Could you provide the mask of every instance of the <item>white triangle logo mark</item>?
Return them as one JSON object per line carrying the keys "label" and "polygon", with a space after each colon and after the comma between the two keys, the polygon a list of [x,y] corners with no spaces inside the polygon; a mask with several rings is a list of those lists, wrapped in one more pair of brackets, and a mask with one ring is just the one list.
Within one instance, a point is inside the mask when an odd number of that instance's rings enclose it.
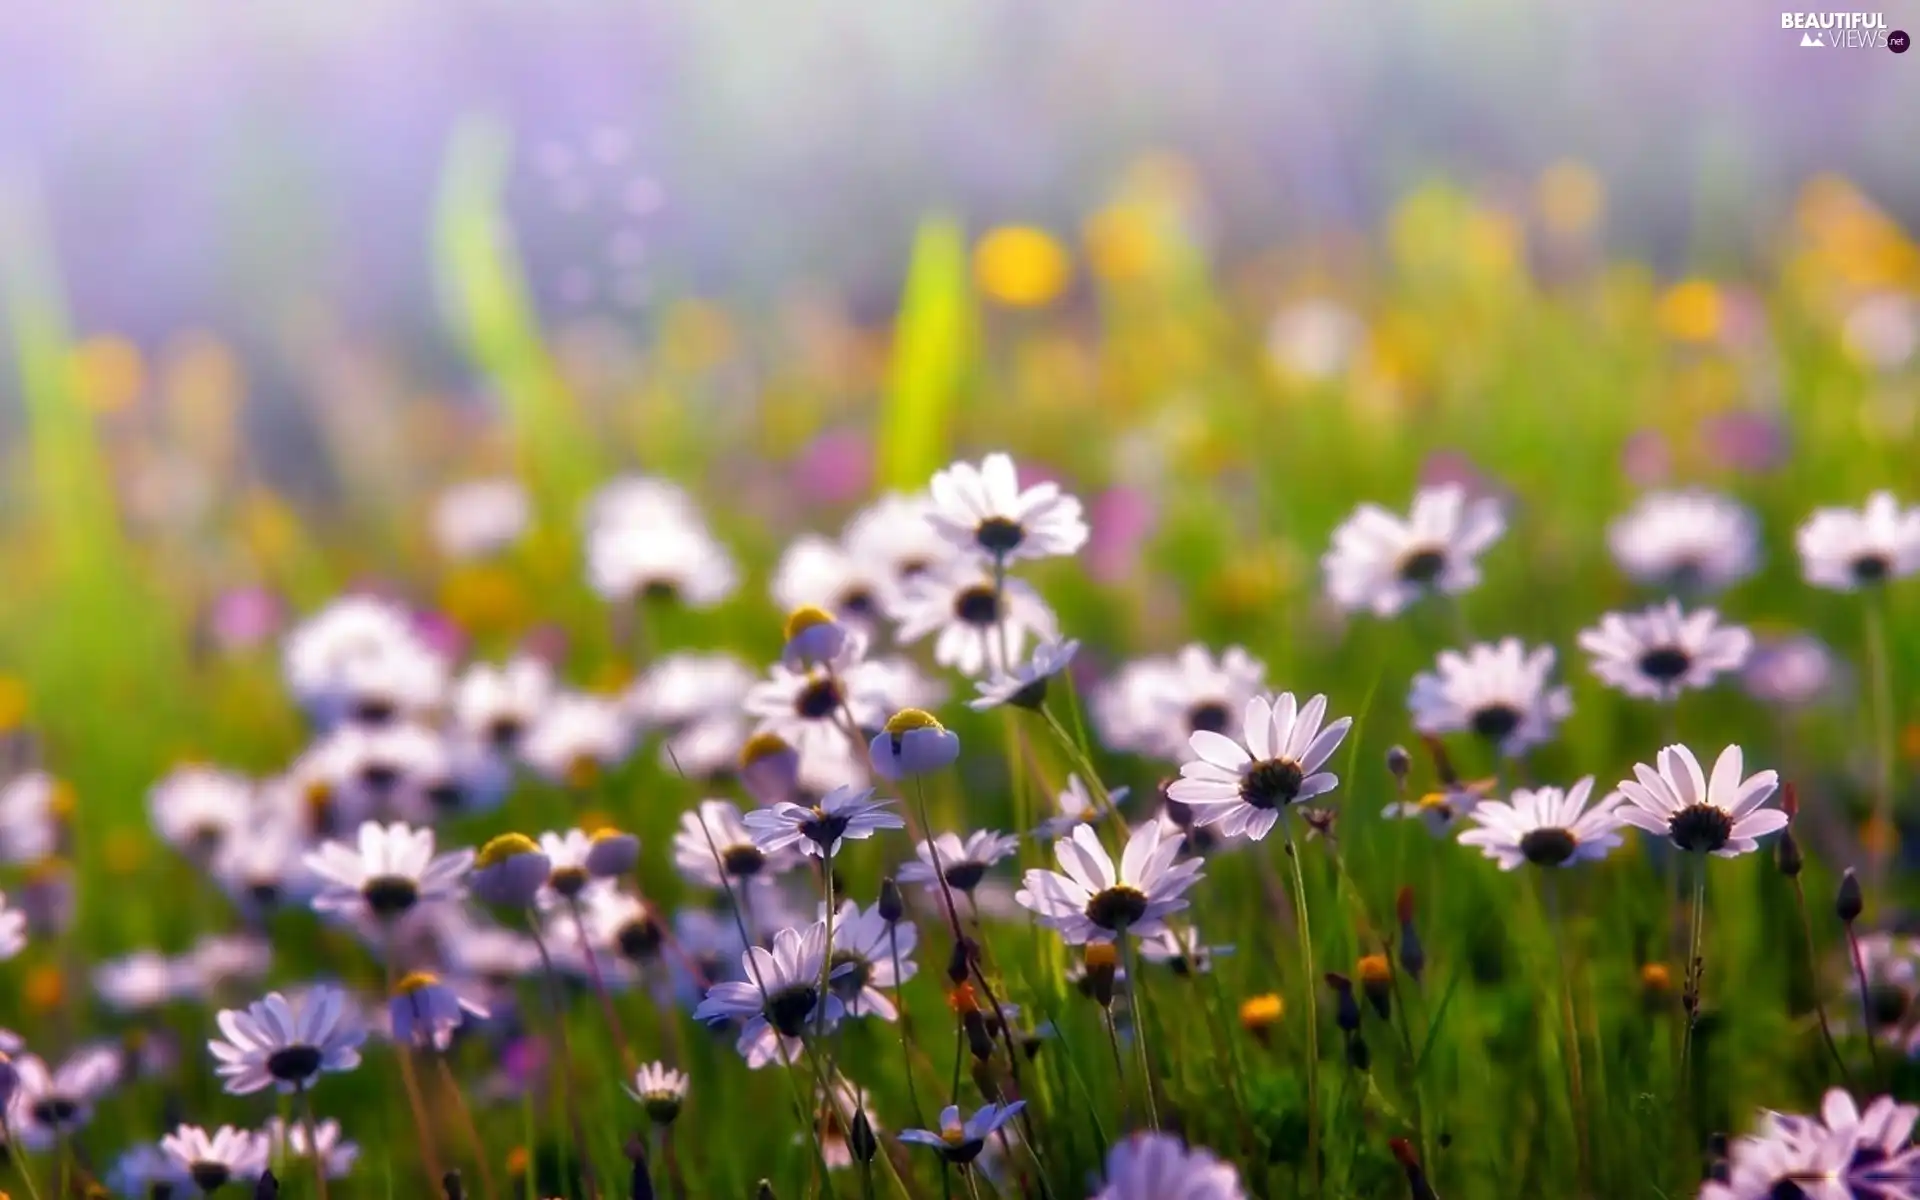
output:
{"label": "white triangle logo mark", "polygon": [[1825,47],[1822,33],[1806,32],[1803,36],[1800,47]]}

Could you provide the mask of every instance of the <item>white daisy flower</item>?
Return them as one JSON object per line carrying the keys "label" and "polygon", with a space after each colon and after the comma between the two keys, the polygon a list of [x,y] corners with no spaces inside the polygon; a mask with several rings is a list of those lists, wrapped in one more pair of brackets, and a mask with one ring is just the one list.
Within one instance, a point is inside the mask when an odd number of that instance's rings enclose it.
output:
{"label": "white daisy flower", "polygon": [[608,947],[629,963],[637,965],[657,959],[665,942],[667,926],[660,913],[650,904],[603,881],[592,886],[582,896],[582,911],[589,938],[595,945]]}
{"label": "white daisy flower", "polygon": [[1383,817],[1421,820],[1435,837],[1442,837],[1449,833],[1468,817],[1493,788],[1493,780],[1474,782],[1455,781],[1418,797],[1387,804],[1382,811]]}
{"label": "white daisy flower", "polygon": [[1711,1180],[1701,1189],[1700,1200],[1775,1200],[1783,1195],[1809,1200],[1848,1200],[1910,1196],[1920,1181],[1920,1153],[1908,1143],[1919,1110],[1880,1096],[1862,1113],[1845,1092],[1835,1088],[1826,1095],[1819,1118],[1766,1112],[1757,1133],[1734,1140],[1729,1146],[1724,1180]]}
{"label": "white daisy flower", "polygon": [[1437,658],[1437,671],[1415,675],[1408,701],[1416,729],[1429,736],[1469,730],[1495,746],[1501,755],[1515,759],[1551,739],[1572,710],[1570,689],[1549,685],[1557,654],[1550,645],[1528,651],[1517,638],[1506,638],[1496,645],[1476,644],[1464,654],[1445,650]]}
{"label": "white daisy flower", "polygon": [[1613,522],[1608,531],[1609,547],[1623,571],[1640,582],[1684,592],[1719,591],[1741,582],[1759,569],[1759,526],[1752,513],[1740,503],[1717,493],[1697,490],[1681,492],[1656,492],[1643,496],[1633,509]]}
{"label": "white daisy flower", "polygon": [[897,632],[900,642],[910,644],[936,632],[933,655],[935,662],[971,677],[1006,675],[1009,661],[1018,664],[1030,636],[1047,642],[1058,638],[1057,619],[1036,591],[1018,579],[1003,579],[997,592],[992,575],[975,564],[960,564],[943,571],[925,574],[904,585],[897,607],[899,621]]}
{"label": "white daisy flower", "polygon": [[1235,1168],[1204,1149],[1189,1149],[1178,1137],[1169,1134],[1142,1132],[1114,1144],[1107,1155],[1104,1186],[1091,1200],[1244,1200],[1245,1194]]}
{"label": "white daisy flower", "polygon": [[1863,509],[1819,508],[1797,532],[1796,538],[1806,582],[1826,589],[1848,591],[1900,578],[1920,570],[1920,507],[1903,508],[1891,493],[1882,490],[1871,495]]}
{"label": "white daisy flower", "polygon": [[461,482],[442,491],[433,504],[430,527],[435,544],[443,555],[452,559],[473,559],[497,554],[522,538],[532,520],[532,505],[524,487],[511,477]]}
{"label": "white daisy flower", "polygon": [[[910,665],[898,660],[866,659],[864,638],[851,636],[846,651],[830,668],[794,669],[778,662],[770,666],[767,679],[753,685],[745,699],[745,711],[758,722],[754,732],[772,734],[790,745],[800,757],[803,775],[839,774],[850,764],[863,763],[867,756],[867,740],[895,712],[904,708],[928,708],[938,703],[940,692],[928,685]],[[857,747],[845,725],[849,713],[857,727]]]}
{"label": "white daisy flower", "polygon": [[52,857],[58,848],[60,823],[71,807],[71,795],[64,785],[45,771],[29,770],[0,784],[0,861],[12,864],[29,864]]}
{"label": "white daisy flower", "polygon": [[1332,547],[1322,560],[1329,597],[1344,611],[1368,610],[1381,617],[1394,616],[1430,589],[1455,595],[1476,586],[1482,576],[1476,560],[1504,532],[1505,524],[1498,501],[1491,498],[1469,500],[1465,487],[1451,484],[1420,490],[1405,521],[1375,504],[1364,504],[1334,532]]}
{"label": "white daisy flower", "polygon": [[1024,1109],[1025,1101],[1016,1101],[1010,1104],[989,1103],[963,1121],[958,1106],[948,1105],[940,1114],[938,1130],[904,1130],[897,1135],[900,1142],[928,1146],[939,1152],[946,1162],[956,1165],[967,1165],[977,1158],[985,1147],[987,1139],[1015,1118]]}
{"label": "white daisy flower", "polygon": [[0,893],[0,962],[7,961],[18,955],[27,943],[27,916],[17,909],[7,907],[5,893]]}
{"label": "white daisy flower", "polygon": [[975,683],[979,696],[967,703],[975,711],[988,711],[1005,703],[1031,710],[1038,710],[1045,700],[1050,680],[1069,667],[1081,644],[1073,639],[1038,642],[1029,661],[1017,665],[1011,674],[1000,673]]}
{"label": "white daisy flower", "polygon": [[845,622],[876,632],[884,620],[890,617],[900,584],[891,565],[880,559],[855,557],[842,544],[815,534],[804,534],[790,544],[780,558],[770,587],[779,610],[788,613],[805,607],[816,607]]}
{"label": "white daisy flower", "polygon": [[337,1120],[328,1119],[313,1125],[312,1149],[304,1122],[285,1123],[278,1117],[268,1118],[264,1131],[274,1155],[305,1161],[318,1156],[321,1166],[328,1178],[336,1179],[348,1176],[359,1154],[358,1144],[343,1139],[341,1128]]}
{"label": "white daisy flower", "polygon": [[676,483],[650,476],[630,474],[615,479],[602,486],[590,499],[585,508],[585,525],[590,528],[599,525],[664,523],[677,520],[698,522],[700,514],[691,496]]}
{"label": "white daisy flower", "polygon": [[1003,563],[1076,554],[1090,535],[1079,501],[1049,481],[1022,490],[1012,458],[1003,452],[988,455],[977,467],[967,462],[956,462],[933,476],[929,488],[932,503],[926,518],[956,550]]}
{"label": "white daisy flower", "polygon": [[746,664],[728,653],[670,653],[650,667],[622,698],[628,715],[639,730],[666,732],[660,760],[670,767],[676,765],[691,778],[710,778],[731,772],[752,728],[744,708],[757,676]]}
{"label": "white daisy flower", "polygon": [[689,1087],[689,1076],[658,1061],[642,1065],[638,1070],[631,1085],[623,1085],[623,1090],[644,1108],[651,1120],[657,1125],[665,1126],[672,1123],[680,1111]]}
{"label": "white daisy flower", "polygon": [[1603,615],[1598,626],[1581,632],[1577,643],[1592,656],[1591,667],[1598,678],[1630,696],[1672,702],[1687,688],[1706,689],[1721,674],[1743,668],[1753,647],[1753,637],[1746,628],[1721,624],[1717,612],[1709,607],[1686,613],[1676,599],[1637,613]]}
{"label": "white daisy flower", "polygon": [[111,1008],[120,1013],[136,1013],[153,1009],[170,1002],[182,993],[185,982],[189,994],[197,990],[197,980],[187,979],[179,965],[166,955],[156,951],[146,950],[103,962],[93,968],[92,979],[95,993]]}
{"label": "white daisy flower", "polygon": [[[1053,840],[1069,835],[1077,826],[1096,824],[1105,814],[1092,793],[1076,773],[1070,773],[1066,779],[1064,789],[1055,797],[1059,814],[1042,822],[1033,832],[1034,837]],[[1116,809],[1130,794],[1130,787],[1122,786],[1108,789],[1108,798]]]}
{"label": "white daisy flower", "polygon": [[889,492],[852,517],[843,530],[841,541],[852,561],[875,564],[887,571],[896,587],[918,575],[938,569],[955,558],[959,553],[928,517],[932,503],[925,494],[912,496]]}
{"label": "white daisy flower", "polygon": [[268,798],[250,822],[225,842],[208,867],[211,876],[236,904],[252,913],[263,913],[285,905],[302,905],[310,899],[315,883],[301,861],[308,848],[304,833],[295,825],[298,796],[289,796],[284,788],[270,784]]}
{"label": "white daisy flower", "polygon": [[191,1181],[183,1167],[157,1145],[149,1143],[137,1146],[121,1154],[109,1171],[107,1179],[109,1188],[123,1196],[171,1195],[172,1190],[191,1186]]}
{"label": "white daisy flower", "polygon": [[728,598],[738,584],[737,570],[725,547],[715,540],[682,492],[652,480],[618,481],[595,498],[590,511],[586,539],[587,574],[591,588],[608,603],[627,604],[641,598],[675,601],[693,608],[709,608]]}
{"label": "white daisy flower", "polygon": [[1332,791],[1339,783],[1337,775],[1319,770],[1341,743],[1353,721],[1345,717],[1321,727],[1326,711],[1326,696],[1317,694],[1299,707],[1290,691],[1271,699],[1257,695],[1244,706],[1243,743],[1207,729],[1189,734],[1194,759],[1181,766],[1181,778],[1168,785],[1167,798],[1190,807],[1196,826],[1218,826],[1222,836],[1263,840],[1289,807]]}
{"label": "white daisy flower", "polygon": [[1342,375],[1359,350],[1365,347],[1368,335],[1366,323],[1345,305],[1323,297],[1312,297],[1293,302],[1275,313],[1267,328],[1266,347],[1270,359],[1284,371],[1312,381],[1329,381]]}
{"label": "white daisy flower", "polygon": [[375,726],[342,725],[311,746],[297,769],[309,783],[324,780],[329,802],[338,807],[339,814],[352,816],[419,817],[433,813],[438,806],[428,794],[449,785],[455,774],[448,743],[435,730],[408,720]]}
{"label": "white daisy flower", "polygon": [[152,788],[148,795],[149,814],[157,834],[170,845],[201,862],[211,858],[237,829],[251,818],[254,806],[254,787],[251,780],[236,772],[205,766],[187,766],[176,769]]}
{"label": "white daisy flower", "polygon": [[803,931],[786,927],[775,932],[771,949],[751,946],[741,960],[748,980],[714,983],[694,1013],[695,1019],[715,1024],[731,1020],[745,1021],[737,1046],[750,1068],[794,1061],[803,1053],[799,1041],[814,1028],[834,1029],[844,1012],[844,1004],[831,990],[822,998],[819,988],[826,952],[825,922],[816,922]]}
{"label": "white daisy flower", "polygon": [[1459,835],[1460,843],[1478,847],[1504,870],[1512,870],[1526,861],[1542,867],[1563,867],[1600,859],[1622,842],[1619,797],[1609,794],[1588,810],[1587,806],[1594,780],[1588,775],[1563,792],[1560,788],[1517,789],[1507,801],[1490,800],[1477,805],[1469,815],[1475,826]]}
{"label": "white daisy flower", "polygon": [[274,1087],[284,1094],[309,1087],[321,1074],[351,1071],[359,1065],[364,1031],[346,1020],[347,996],[337,987],[317,984],[295,1003],[276,991],[242,1009],[222,1009],[215,1020],[225,1040],[210,1040],[207,1047],[218,1062],[215,1072],[225,1080],[225,1091],[239,1096]]}
{"label": "white daisy flower", "polygon": [[532,655],[520,655],[499,666],[477,662],[468,667],[455,685],[452,704],[454,726],[469,738],[506,755],[515,751],[526,732],[535,725],[556,690],[552,668],[544,660]]}
{"label": "white daisy flower", "polygon": [[1763,703],[1792,708],[1812,704],[1831,694],[1837,687],[1841,669],[1830,649],[1816,637],[1804,634],[1760,641],[1742,672],[1741,685],[1749,695]]}
{"label": "white daisy flower", "polygon": [[1679,850],[1730,857],[1757,849],[1757,838],[1785,827],[1789,819],[1785,811],[1762,807],[1778,788],[1778,774],[1771,769],[1743,778],[1744,757],[1741,747],[1729,744],[1717,758],[1710,780],[1689,748],[1677,744],[1660,750],[1657,770],[1642,763],[1634,766],[1635,779],[1618,785],[1627,802],[1619,811],[1621,820],[1658,836],[1668,837]]}
{"label": "white daisy flower", "polygon": [[474,861],[474,850],[467,848],[435,856],[435,837],[432,829],[414,829],[400,822],[385,826],[371,821],[361,824],[356,846],[329,840],[303,858],[304,865],[323,881],[323,888],[311,903],[317,911],[384,922],[399,918],[419,906],[458,899],[464,894],[463,879]]}
{"label": "white daisy flower", "polygon": [[1154,818],[1133,828],[1118,869],[1092,829],[1083,825],[1055,843],[1055,853],[1065,873],[1039,869],[1027,871],[1016,901],[1059,932],[1066,943],[1109,942],[1128,932],[1137,937],[1151,937],[1162,931],[1164,917],[1189,905],[1182,894],[1201,877],[1201,860],[1192,858],[1176,863],[1184,840],[1175,828]]}
{"label": "white daisy flower", "polygon": [[349,596],[337,600],[291,630],[283,648],[283,668],[288,687],[312,719],[326,727],[346,718],[371,725],[437,707],[446,688],[446,663],[419,636],[408,613],[402,606],[371,597]]}
{"label": "white daisy flower", "polygon": [[970,894],[982,881],[993,865],[1017,853],[1019,845],[1018,837],[987,830],[971,833],[963,840],[953,833],[942,833],[929,842],[923,839],[915,846],[916,860],[904,864],[897,870],[897,880],[903,884],[922,884],[931,891],[940,892],[942,874],[947,887]]}
{"label": "white daisy flower", "polygon": [[1264,689],[1266,666],[1238,646],[1229,646],[1217,655],[1198,643],[1185,646],[1176,656],[1141,659],[1128,664],[1092,697],[1092,720],[1103,742],[1112,749],[1183,761],[1191,758],[1190,734],[1201,731],[1226,733],[1250,700]]}
{"label": "white daisy flower", "polygon": [[203,996],[235,982],[253,982],[265,977],[271,968],[273,956],[272,944],[261,937],[248,934],[214,935],[203,936],[175,963],[181,975],[178,987],[182,995]]}
{"label": "white daisy flower", "polygon": [[1138,950],[1145,961],[1165,965],[1177,976],[1205,975],[1211,971],[1213,958],[1232,955],[1236,949],[1232,944],[1210,945],[1203,943],[1198,928],[1190,925],[1179,929],[1168,927],[1156,936],[1142,939]]}
{"label": "white daisy flower", "polygon": [[[884,1021],[895,1021],[899,1015],[889,992],[916,975],[917,927],[909,920],[891,924],[881,915],[877,904],[862,911],[854,901],[842,902],[833,927],[831,990],[843,1001],[848,1017],[874,1016]],[[896,949],[900,971],[895,971]]]}
{"label": "white daisy flower", "polygon": [[211,1195],[231,1181],[254,1181],[268,1169],[269,1142],[264,1134],[221,1125],[212,1135],[200,1126],[182,1125],[160,1140],[160,1149],[176,1163],[203,1195]]}
{"label": "white daisy flower", "polygon": [[522,740],[520,755],[527,766],[550,781],[576,788],[588,788],[623,763],[631,751],[633,733],[619,703],[594,695],[568,692],[555,696]]}
{"label": "white daisy flower", "polygon": [[865,840],[880,830],[905,828],[903,817],[889,810],[894,801],[873,799],[873,789],[844,785],[831,790],[811,806],[785,802],[748,812],[743,821],[762,850],[770,854],[792,849],[810,857],[834,857],[844,840]]}
{"label": "white daisy flower", "polygon": [[123,1063],[120,1054],[112,1048],[97,1045],[82,1048],[52,1070],[38,1055],[20,1054],[13,1056],[14,1088],[7,1106],[7,1132],[22,1145],[37,1152],[49,1149],[90,1122],[95,1104],[120,1081]]}
{"label": "white daisy flower", "polygon": [[720,888],[728,880],[740,885],[793,868],[797,861],[793,851],[770,852],[762,847],[744,822],[738,808],[726,800],[708,799],[681,816],[680,826],[673,839],[674,863],[684,877],[711,888]]}

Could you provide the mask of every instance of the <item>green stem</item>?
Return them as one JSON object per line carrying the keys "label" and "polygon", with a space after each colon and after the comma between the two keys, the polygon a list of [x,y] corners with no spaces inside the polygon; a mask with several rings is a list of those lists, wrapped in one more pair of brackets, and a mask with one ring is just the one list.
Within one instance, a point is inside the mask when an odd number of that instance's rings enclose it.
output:
{"label": "green stem", "polygon": [[1150,1128],[1157,1132],[1160,1128],[1148,1042],[1148,1025],[1150,1019],[1144,979],[1140,971],[1137,951],[1126,931],[1122,930],[1118,936],[1125,954],[1130,994],[1134,1003],[1135,1050],[1143,1097]]}
{"label": "green stem", "polygon": [[1569,1095],[1575,1118],[1582,1194],[1592,1194],[1591,1138],[1579,1032],[1576,1017],[1572,978],[1568,968],[1564,949],[1565,929],[1560,917],[1555,881],[1549,867],[1542,877],[1549,919],[1549,938],[1554,945],[1563,1020],[1563,1053],[1567,1060]]}
{"label": "green stem", "polygon": [[1875,770],[1870,894],[1878,895],[1884,884],[1891,849],[1895,841],[1892,831],[1894,789],[1895,729],[1886,623],[1887,598],[1883,591],[1870,598],[1866,619],[1866,653],[1869,669],[1875,745]]}
{"label": "green stem", "polygon": [[1320,1125],[1318,1072],[1319,1068],[1317,994],[1311,930],[1303,866],[1293,834],[1290,819],[1283,815],[1281,824],[1285,835],[1285,848],[1292,867],[1295,908],[1307,1006],[1308,1061],[1306,1070],[1308,1115],[1307,1152],[1315,1196],[1322,1194],[1322,1173],[1319,1153]]}
{"label": "green stem", "polygon": [[[1808,956],[1809,972],[1812,984],[1815,1007],[1823,1039],[1836,1065],[1842,1081],[1850,1092],[1854,1090],[1854,1083],[1833,1035],[1824,999],[1822,984],[1819,977],[1817,951],[1803,887],[1797,875],[1792,881]],[[1872,1029],[1869,1023],[1868,1032],[1872,1038]]]}

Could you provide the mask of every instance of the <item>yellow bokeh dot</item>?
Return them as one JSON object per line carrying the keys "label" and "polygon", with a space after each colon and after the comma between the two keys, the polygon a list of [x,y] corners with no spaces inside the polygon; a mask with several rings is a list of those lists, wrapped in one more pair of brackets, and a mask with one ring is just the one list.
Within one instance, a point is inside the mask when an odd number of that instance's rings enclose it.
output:
{"label": "yellow bokeh dot", "polygon": [[491,565],[477,564],[452,571],[444,581],[439,591],[440,606],[459,627],[471,633],[506,632],[522,628],[532,617],[532,605],[525,588],[510,571]]}
{"label": "yellow bokeh dot", "polygon": [[1031,226],[1004,226],[988,232],[977,244],[974,255],[974,274],[979,288],[990,298],[1009,307],[1039,307],[1054,301],[1066,288],[1071,278],[1071,261],[1061,242],[1045,231]]}
{"label": "yellow bokeh dot", "polygon": [[1152,273],[1159,254],[1159,237],[1151,214],[1143,205],[1130,203],[1117,203],[1097,212],[1084,223],[1083,236],[1089,261],[1094,272],[1102,278],[1118,282],[1138,279]]}
{"label": "yellow bokeh dot", "polygon": [[1598,175],[1584,163],[1572,160],[1563,160],[1548,167],[1540,176],[1537,187],[1537,201],[1543,222],[1549,230],[1562,235],[1576,235],[1590,231],[1599,221],[1605,206],[1605,188]]}
{"label": "yellow bokeh dot", "polygon": [[144,866],[147,858],[147,843],[143,837],[133,831],[125,829],[115,829],[108,834],[103,843],[103,857],[110,871],[117,875],[129,874]]}
{"label": "yellow bokeh dot", "polygon": [[136,404],[145,386],[145,366],[139,349],[130,341],[120,337],[102,336],[84,340],[72,352],[72,383],[81,402],[96,413],[114,413],[126,411]]}
{"label": "yellow bokeh dot", "polygon": [[1659,300],[1657,315],[1660,326],[1669,336],[1682,341],[1697,343],[1710,341],[1718,335],[1724,321],[1724,301],[1718,288],[1710,281],[1694,279],[1681,282],[1668,289]]}
{"label": "yellow bokeh dot", "polygon": [[60,967],[50,964],[40,964],[31,969],[25,978],[23,990],[27,1008],[39,1012],[49,1012],[61,1006],[65,991],[63,975]]}
{"label": "yellow bokeh dot", "polygon": [[30,709],[30,694],[25,682],[10,676],[0,676],[0,734],[19,729],[25,722]]}

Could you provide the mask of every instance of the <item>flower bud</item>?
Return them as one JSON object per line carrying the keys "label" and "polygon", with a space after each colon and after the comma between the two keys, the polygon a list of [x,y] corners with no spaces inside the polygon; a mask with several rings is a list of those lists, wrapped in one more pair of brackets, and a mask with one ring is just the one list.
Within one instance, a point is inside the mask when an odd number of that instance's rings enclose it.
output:
{"label": "flower bud", "polygon": [[1382,1020],[1389,1020],[1392,982],[1392,971],[1390,962],[1384,954],[1375,954],[1362,957],[1357,964],[1357,972],[1364,994]]}
{"label": "flower bud", "polygon": [[1348,1033],[1357,1032],[1361,1026],[1361,1013],[1349,978],[1339,973],[1330,972],[1325,975],[1325,982],[1335,992],[1337,999],[1336,1022],[1339,1028]]}
{"label": "flower bud", "polygon": [[1775,859],[1778,870],[1787,878],[1797,878],[1804,868],[1804,857],[1790,824],[1782,833],[1775,846]]}
{"label": "flower bud", "polygon": [[863,1106],[856,1111],[848,1136],[848,1146],[856,1161],[865,1164],[872,1163],[878,1152],[878,1141]]}
{"label": "flower bud", "polygon": [[984,1017],[978,1009],[963,1015],[963,1027],[968,1047],[975,1058],[983,1062],[989,1060],[993,1053],[993,1041]]}
{"label": "flower bud", "polygon": [[890,876],[882,880],[880,887],[877,906],[879,914],[883,920],[889,924],[897,924],[902,918],[905,912],[903,896],[895,880]]}
{"label": "flower bud", "polygon": [[962,939],[953,946],[946,971],[949,981],[956,986],[964,984],[969,977],[972,946],[967,940]]}
{"label": "flower bud", "polygon": [[928,774],[952,765],[960,754],[960,739],[929,713],[919,709],[904,709],[894,714],[870,743],[870,763],[876,774],[886,779],[896,781],[907,777]]}
{"label": "flower bud", "polygon": [[1397,788],[1404,792],[1411,764],[1410,755],[1404,747],[1396,744],[1389,748],[1386,755],[1386,765],[1395,782]]}
{"label": "flower bud", "polygon": [[252,1195],[254,1200],[277,1200],[280,1195],[280,1188],[277,1178],[272,1170],[265,1170],[255,1184]]}
{"label": "flower bud", "polygon": [[1113,943],[1093,942],[1086,947],[1084,959],[1086,974],[1086,984],[1090,995],[1103,1008],[1110,1009],[1114,998],[1114,988],[1118,965],[1118,955]]}
{"label": "flower bud", "polygon": [[1835,910],[1838,917],[1845,924],[1851,925],[1862,914],[1864,907],[1864,900],[1861,886],[1855,873],[1852,868],[1848,868],[1843,875],[1836,897]]}

